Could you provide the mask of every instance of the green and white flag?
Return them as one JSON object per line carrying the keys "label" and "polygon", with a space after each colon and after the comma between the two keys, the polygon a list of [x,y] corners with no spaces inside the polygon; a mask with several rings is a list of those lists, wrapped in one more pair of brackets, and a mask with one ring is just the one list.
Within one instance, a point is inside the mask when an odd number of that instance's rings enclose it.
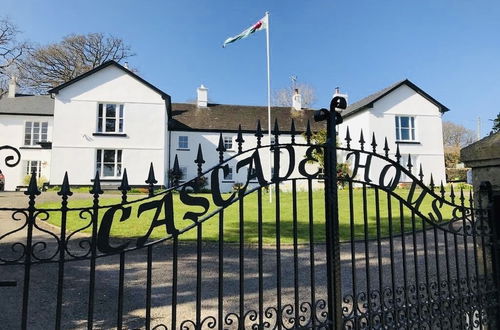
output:
{"label": "green and white flag", "polygon": [[268,28],[268,16],[266,15],[260,20],[256,23],[239,34],[233,37],[228,38],[224,41],[223,46],[224,47],[228,44],[247,37],[257,31],[263,30]]}

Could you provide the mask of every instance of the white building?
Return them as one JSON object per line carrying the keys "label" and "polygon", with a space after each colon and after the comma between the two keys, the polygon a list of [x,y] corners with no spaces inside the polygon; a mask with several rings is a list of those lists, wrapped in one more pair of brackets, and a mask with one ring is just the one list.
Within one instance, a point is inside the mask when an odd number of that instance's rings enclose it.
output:
{"label": "white building", "polygon": [[[255,148],[257,139],[255,133],[257,121],[261,122],[264,135],[261,143],[267,146],[267,107],[212,104],[208,103],[208,89],[201,85],[196,104],[171,103],[170,96],[112,60],[50,91],[50,96],[3,97],[0,101],[0,122],[2,145],[11,145],[21,149],[23,166],[14,168],[0,167],[6,177],[6,190],[14,190],[24,185],[23,178],[33,171],[49,180],[50,185],[60,185],[67,170],[72,186],[91,186],[96,172],[100,175],[102,184],[117,187],[126,167],[130,186],[144,186],[150,164],[154,165],[158,186],[169,186],[168,169],[172,168],[176,155],[183,172],[183,180],[197,176],[196,158],[198,146],[202,147],[204,159],[203,169],[207,170],[218,164],[220,154],[216,151],[221,131],[226,149],[224,159],[235,157],[229,162],[230,172],[221,179],[221,189],[229,191],[235,183],[246,182],[247,170],[236,171],[236,163],[249,154],[238,154],[237,133],[240,124],[244,141],[243,150]],[[399,143],[402,155],[412,154],[415,168],[422,164],[426,175],[432,171],[436,182],[444,178],[444,162],[442,140],[441,114],[449,110],[406,79],[349,106],[343,113],[344,123],[339,126],[340,136],[344,138],[347,125],[354,141],[359,140],[359,130],[364,129],[366,141],[371,139],[371,132],[375,132],[380,150],[386,135],[390,146]],[[314,111],[301,108],[300,96],[297,92],[293,99],[293,107],[272,107],[272,123],[277,119],[279,123],[279,143],[291,142],[291,124],[293,119],[296,132],[295,143],[305,143],[303,134],[309,121],[314,132],[326,127],[324,122],[316,123],[313,119]],[[266,179],[270,179],[270,158],[267,149],[259,152]],[[282,175],[287,171],[289,154],[282,149],[280,169]],[[298,147],[295,156],[295,164],[303,159],[305,147]],[[296,166],[292,176],[297,174]]]}
{"label": "white building", "polygon": [[1,161],[0,168],[5,177],[5,190],[10,191],[16,190],[17,187],[24,185],[25,177],[31,173],[35,172],[40,180],[47,181],[51,176],[51,145],[53,129],[53,115],[54,101],[48,96],[29,96],[16,94],[15,87],[15,81],[11,81],[9,88],[9,93],[0,99],[0,145],[8,145],[17,148],[21,154],[20,164],[15,167],[7,167],[3,162],[6,156],[15,154],[6,150],[0,150]]}
{"label": "white building", "polygon": [[[348,106],[342,114],[344,121],[339,127],[339,135],[344,147],[347,126],[352,140],[351,147],[359,148],[360,131],[363,130],[366,149],[371,149],[372,134],[375,134],[378,151],[383,155],[384,141],[386,137],[390,149],[389,156],[395,159],[396,145],[398,145],[402,156],[401,163],[406,166],[408,162],[408,155],[411,155],[412,172],[414,175],[418,174],[421,164],[424,176],[424,182],[429,183],[431,172],[436,185],[441,181],[446,182],[444,159],[443,137],[442,130],[442,115],[449,109],[436,100],[417,86],[408,80],[403,80],[364,98]],[[373,163],[370,170],[377,174],[381,172],[381,164]],[[401,176],[401,182],[409,181],[406,176]]]}

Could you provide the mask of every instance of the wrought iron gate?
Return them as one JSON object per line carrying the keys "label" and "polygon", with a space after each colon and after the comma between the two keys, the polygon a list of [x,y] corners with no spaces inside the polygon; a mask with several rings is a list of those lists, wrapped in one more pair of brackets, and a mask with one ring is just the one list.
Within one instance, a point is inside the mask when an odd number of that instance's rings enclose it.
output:
{"label": "wrought iron gate", "polygon": [[[39,208],[39,191],[34,174],[27,190],[28,208],[5,205],[0,208],[0,284],[2,325],[9,328],[57,328],[236,329],[265,329],[454,328],[494,328],[498,326],[499,294],[498,230],[486,195],[476,194],[476,207],[471,192],[449,190],[448,194],[443,185],[436,187],[432,178],[425,186],[422,168],[414,176],[411,160],[403,166],[398,146],[393,156],[386,140],[381,149],[373,136],[368,148],[361,131],[358,148],[353,148],[349,131],[338,148],[335,128],[342,121],[335,108],[345,108],[345,99],[333,98],[330,109],[317,111],[314,119],[327,121],[328,141],[315,145],[309,123],[303,136],[298,134],[293,121],[285,142],[275,122],[273,145],[264,145],[260,122],[253,134],[238,132],[236,154],[227,159],[221,133],[218,148],[219,164],[207,171],[202,167],[205,162],[201,144],[195,160],[198,176],[180,183],[180,168],[177,157],[171,172],[174,187],[158,192],[152,165],[146,182],[149,188],[147,197],[131,196],[126,170],[119,188],[122,194],[119,201],[103,199],[100,178],[96,175],[89,202],[74,202],[67,174],[58,193],[60,202]],[[247,177],[232,193],[221,193],[221,178],[230,172],[230,163]],[[16,166],[21,156],[16,149],[4,145],[1,150],[13,153],[4,159],[7,166]],[[269,174],[260,159],[273,155],[273,171]],[[402,174],[411,180],[407,190],[397,189]],[[255,147],[244,150],[245,139],[255,139]],[[208,176],[210,180],[208,193],[199,190]],[[320,157],[324,159],[324,174],[317,169]],[[351,164],[338,171],[338,163]],[[266,201],[271,192],[273,203]]]}

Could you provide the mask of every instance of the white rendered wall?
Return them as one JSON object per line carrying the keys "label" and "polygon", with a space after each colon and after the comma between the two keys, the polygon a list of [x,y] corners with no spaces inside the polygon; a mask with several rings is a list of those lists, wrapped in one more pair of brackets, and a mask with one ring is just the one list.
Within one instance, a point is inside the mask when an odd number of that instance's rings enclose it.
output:
{"label": "white rendered wall", "polygon": [[12,152],[0,151],[0,167],[5,177],[5,191],[14,191],[16,187],[25,185],[23,180],[26,175],[26,169],[24,166],[24,161],[32,160],[35,161],[41,161],[41,175],[47,179],[50,179],[51,149],[43,149],[39,146],[24,146],[24,129],[26,121],[48,122],[47,140],[52,142],[53,122],[53,118],[49,116],[40,116],[8,115],[0,115],[0,145],[9,145],[19,149],[21,156],[21,161],[16,167],[12,168],[6,166],[4,162],[5,156],[14,155]]}
{"label": "white rendered wall", "polygon": [[[442,130],[442,115],[436,106],[406,85],[403,85],[373,104],[373,108],[364,110],[345,119],[343,124],[339,125],[340,138],[344,147],[345,127],[349,125],[352,141],[351,148],[359,149],[359,132],[362,127],[367,150],[371,149],[370,143],[374,131],[378,147],[378,153],[383,154],[384,139],[386,136],[390,150],[390,157],[394,159],[396,148],[395,116],[415,116],[416,143],[399,143],[400,153],[407,158],[408,153],[417,161],[413,165],[413,174],[418,174],[420,164],[422,164],[425,183],[429,183],[431,172],[433,175],[434,181],[437,185],[441,180],[445,183],[445,172]],[[381,171],[381,167],[372,166],[373,178]]]}
{"label": "white rendered wall", "polygon": [[[164,184],[164,166],[166,158],[166,107],[161,95],[116,67],[110,66],[63,89],[56,95],[55,102],[51,185],[61,185],[65,170],[69,173],[70,185],[90,185],[96,170],[96,150],[101,149],[122,150],[122,166],[126,168],[130,185],[144,185],[147,178],[150,163],[153,162],[159,186]],[[127,136],[97,136],[93,134],[97,132],[97,111],[99,103],[111,103],[124,104],[124,127],[123,132]]]}
{"label": "white rendered wall", "polygon": [[[175,131],[171,133],[171,150],[169,167],[172,169],[175,157],[177,154],[180,167],[185,167],[187,171],[185,179],[189,180],[197,176],[197,166],[194,162],[197,155],[198,145],[201,144],[204,158],[203,170],[205,171],[215,166],[219,163],[219,154],[216,150],[219,140],[220,133],[210,132],[183,132]],[[236,155],[228,164],[233,168],[233,179],[229,182],[222,180],[220,186],[222,192],[230,192],[234,183],[245,183],[247,176],[247,167],[241,169],[239,173],[236,173],[236,163],[240,160],[250,157],[251,151],[237,156],[236,133],[224,133],[223,136],[231,136],[233,140],[233,151],[224,152],[224,160]],[[261,148],[259,154],[264,175],[266,180],[270,180],[269,149]],[[294,171],[289,178],[302,178],[298,171],[298,165],[300,161],[304,159],[306,147],[295,146],[295,162]],[[253,133],[242,134],[245,141],[243,145],[243,151],[256,147],[256,138]],[[284,176],[289,165],[289,156],[287,151],[283,150],[281,154],[280,175]],[[178,136],[188,136],[189,146],[189,150],[182,150],[178,148]],[[279,138],[279,144],[291,143],[291,136],[283,134]],[[301,180],[296,182],[298,190],[305,190],[307,186],[307,180]],[[313,184],[313,188],[323,188],[324,184],[320,181],[314,179]],[[279,186],[285,191],[291,188],[291,183],[283,183]],[[309,173],[314,173],[317,168],[315,165],[307,165],[307,169]],[[300,135],[295,138],[296,143],[301,144],[306,142],[304,138]],[[268,138],[267,135],[262,138],[262,145],[268,145]],[[256,187],[257,183],[248,185],[251,187]],[[210,183],[210,174],[207,177]]]}

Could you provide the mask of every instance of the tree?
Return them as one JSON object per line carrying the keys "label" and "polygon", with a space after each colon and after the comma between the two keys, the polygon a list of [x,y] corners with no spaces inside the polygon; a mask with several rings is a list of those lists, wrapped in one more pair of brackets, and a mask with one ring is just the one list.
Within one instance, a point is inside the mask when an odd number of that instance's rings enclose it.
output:
{"label": "tree", "polygon": [[492,132],[495,133],[500,132],[500,113],[498,113],[496,118],[492,120],[493,122]]}
{"label": "tree", "polygon": [[9,77],[13,72],[17,63],[23,55],[29,48],[29,44],[26,42],[22,42],[18,41],[19,30],[17,28],[11,21],[3,17],[0,21],[0,96],[7,89]]}
{"label": "tree", "polygon": [[316,99],[315,93],[315,89],[311,86],[305,83],[295,83],[291,85],[291,86],[273,91],[271,103],[276,106],[291,107],[292,105],[292,97],[295,93],[295,89],[298,89],[301,95],[302,99],[302,108],[310,108]]}
{"label": "tree", "polygon": [[94,68],[107,61],[112,60],[119,62],[135,55],[131,50],[131,47],[125,43],[122,39],[111,35],[107,36],[101,33],[92,33],[84,35],[71,35],[67,36],[60,42],[33,48],[20,63],[20,80],[23,87],[33,92],[45,92],[49,89],[68,81]]}
{"label": "tree", "polygon": [[473,131],[461,125],[448,121],[443,121],[443,142],[445,147],[454,147],[458,148],[467,146],[475,141],[475,135]]}

